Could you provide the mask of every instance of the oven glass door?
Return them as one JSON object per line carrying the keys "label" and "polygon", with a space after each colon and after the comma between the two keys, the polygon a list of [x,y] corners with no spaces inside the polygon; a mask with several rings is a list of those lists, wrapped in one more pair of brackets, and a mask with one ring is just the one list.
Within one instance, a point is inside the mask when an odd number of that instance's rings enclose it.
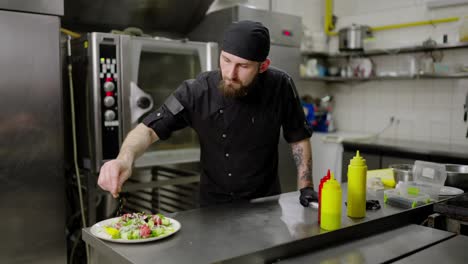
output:
{"label": "oven glass door", "polygon": [[[122,55],[122,95],[123,117],[123,132],[124,136],[150,113],[162,106],[165,101],[178,86],[185,80],[195,78],[200,72],[214,69],[213,63],[217,53],[217,46],[209,43],[169,40],[159,40],[148,38],[121,36]],[[198,137],[193,129],[185,128],[173,133],[169,139],[153,144],[147,152],[152,152],[199,148]]]}

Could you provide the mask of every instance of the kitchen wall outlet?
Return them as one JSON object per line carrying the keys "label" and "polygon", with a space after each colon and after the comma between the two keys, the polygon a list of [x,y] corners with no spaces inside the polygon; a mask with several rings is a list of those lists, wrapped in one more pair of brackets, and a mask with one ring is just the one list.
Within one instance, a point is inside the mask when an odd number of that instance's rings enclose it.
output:
{"label": "kitchen wall outlet", "polygon": [[400,123],[400,119],[399,118],[395,118],[394,120],[394,124],[398,126]]}

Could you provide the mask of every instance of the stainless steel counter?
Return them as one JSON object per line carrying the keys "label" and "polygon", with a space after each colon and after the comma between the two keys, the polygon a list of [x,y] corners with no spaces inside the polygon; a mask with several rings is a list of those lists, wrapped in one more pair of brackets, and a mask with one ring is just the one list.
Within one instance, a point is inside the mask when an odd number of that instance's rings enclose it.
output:
{"label": "stainless steel counter", "polygon": [[468,146],[452,144],[436,143],[432,142],[398,139],[376,138],[378,139],[360,140],[347,140],[343,141],[343,145],[345,148],[350,147],[358,147],[361,149],[374,149],[380,151],[384,151],[387,153],[391,152],[410,153],[431,156],[452,158],[461,159],[464,157],[468,160]]}
{"label": "stainless steel counter", "polygon": [[[93,252],[99,254],[99,263],[107,262],[112,263],[171,263],[210,263],[214,262],[235,263],[270,262],[280,258],[292,256],[320,248],[390,230],[421,220],[421,215],[426,215],[432,212],[432,204],[415,209],[405,210],[383,205],[382,197],[378,197],[382,205],[382,209],[372,212],[368,212],[366,217],[362,219],[351,219],[346,216],[346,207],[343,205],[342,222],[342,228],[332,232],[321,230],[317,221],[317,209],[311,208],[303,208],[298,201],[299,192],[291,192],[276,196],[255,200],[250,203],[239,203],[216,207],[211,207],[182,212],[171,216],[180,222],[182,226],[181,230],[173,236],[160,241],[140,244],[120,244],[102,241],[90,234],[90,228],[84,228],[83,233],[83,240],[93,248]],[[343,185],[343,197],[346,197],[346,185]],[[368,196],[368,199],[377,198]]]}
{"label": "stainless steel counter", "polygon": [[[366,263],[387,263],[439,242],[455,236],[455,234],[448,232],[412,224],[355,241],[347,242],[341,245],[305,254],[280,261],[281,264],[318,263],[351,263],[355,264]],[[424,263],[430,263],[430,261]]]}
{"label": "stainless steel counter", "polygon": [[449,263],[453,264],[460,263],[467,263],[468,259],[468,236],[459,235],[455,237],[426,249],[401,260],[395,263],[404,264],[415,264],[422,263],[420,264],[433,263]]}

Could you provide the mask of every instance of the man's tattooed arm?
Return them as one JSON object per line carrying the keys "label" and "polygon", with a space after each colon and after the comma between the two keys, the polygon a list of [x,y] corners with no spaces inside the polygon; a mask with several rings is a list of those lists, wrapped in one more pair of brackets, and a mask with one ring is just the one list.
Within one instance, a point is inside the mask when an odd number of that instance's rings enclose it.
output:
{"label": "man's tattooed arm", "polygon": [[306,187],[313,187],[312,174],[312,155],[310,142],[308,138],[291,144],[292,152],[295,163],[297,168],[298,176],[298,188],[300,189]]}

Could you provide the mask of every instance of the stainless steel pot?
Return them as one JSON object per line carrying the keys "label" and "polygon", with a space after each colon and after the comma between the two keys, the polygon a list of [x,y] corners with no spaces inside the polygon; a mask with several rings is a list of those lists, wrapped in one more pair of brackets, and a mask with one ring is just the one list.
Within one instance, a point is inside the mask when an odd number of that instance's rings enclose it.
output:
{"label": "stainless steel pot", "polygon": [[370,26],[352,24],[350,27],[339,29],[339,51],[362,51],[364,47],[363,45],[364,39],[369,38],[367,37],[372,37],[372,32]]}
{"label": "stainless steel pot", "polygon": [[468,165],[448,164],[446,164],[447,178],[445,182],[445,186],[450,186],[462,189],[466,192],[468,192]]}
{"label": "stainless steel pot", "polygon": [[412,181],[413,179],[413,165],[411,164],[393,164],[388,166],[390,167],[388,168],[392,168],[394,171],[395,182],[397,183],[400,181],[406,182],[407,181]]}

